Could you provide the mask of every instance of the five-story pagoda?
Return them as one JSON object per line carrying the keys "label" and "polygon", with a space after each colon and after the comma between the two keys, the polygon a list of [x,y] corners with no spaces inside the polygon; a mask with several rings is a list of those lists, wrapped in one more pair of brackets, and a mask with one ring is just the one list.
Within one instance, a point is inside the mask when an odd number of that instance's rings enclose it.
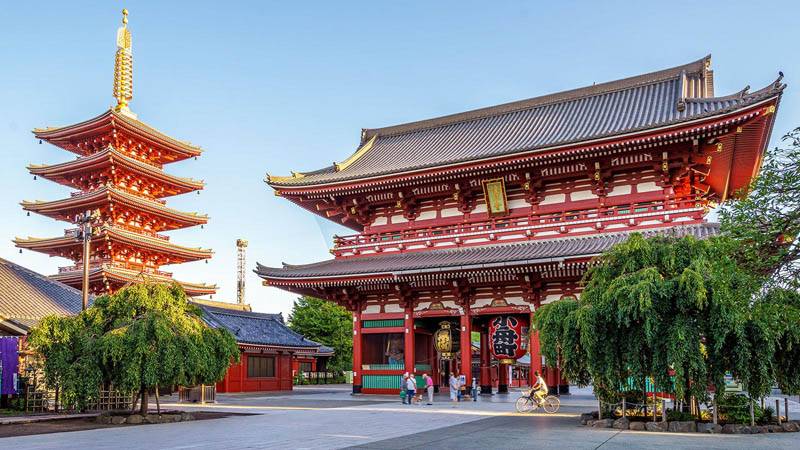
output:
{"label": "five-story pagoda", "polygon": [[[78,155],[78,159],[54,165],[32,165],[28,167],[30,173],[78,190],[66,198],[53,201],[22,201],[23,209],[75,224],[88,212],[93,212],[89,259],[89,286],[92,293],[109,293],[129,283],[138,281],[171,282],[173,274],[159,270],[161,266],[211,258],[212,250],[176,245],[160,232],[206,224],[208,216],[179,211],[166,206],[163,198],[203,189],[204,182],[171,175],[162,170],[164,164],[199,156],[202,152],[200,148],[172,138],[141,122],[128,106],[133,94],[131,35],[127,27],[127,11],[123,9],[123,25],[118,29],[113,92],[117,102],[115,107],[92,119],[69,126],[33,130],[36,137]],[[79,229],[66,229],[63,236],[50,238],[17,238],[14,242],[18,247],[74,260],[76,265],[61,268],[52,278],[78,288],[82,285],[82,245]],[[179,282],[190,296],[214,294],[216,286],[207,284]]]}

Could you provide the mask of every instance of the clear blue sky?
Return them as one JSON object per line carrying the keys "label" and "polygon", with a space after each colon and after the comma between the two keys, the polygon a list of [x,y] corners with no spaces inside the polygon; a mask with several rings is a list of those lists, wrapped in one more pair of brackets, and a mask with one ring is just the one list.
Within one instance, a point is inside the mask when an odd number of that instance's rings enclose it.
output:
{"label": "clear blue sky", "polygon": [[[415,2],[359,2],[107,1],[6,2],[0,15],[0,216],[0,256],[50,274],[66,261],[26,251],[21,255],[10,241],[16,236],[54,236],[69,226],[35,214],[27,218],[17,203],[24,199],[56,199],[68,196],[69,189],[45,180],[34,181],[24,168],[29,163],[58,163],[74,156],[49,145],[38,145],[29,132],[34,127],[70,124],[96,116],[110,106],[116,31],[123,6],[129,8],[134,56],[134,97],[131,107],[140,119],[175,137],[200,144],[206,151],[198,161],[190,160],[168,166],[167,171],[206,180],[205,192],[169,199],[170,206],[211,215],[209,226],[169,233],[175,242],[215,249],[213,260],[166,268],[184,280],[217,282],[221,289],[215,299],[235,299],[235,239],[249,239],[248,264],[304,263],[327,258],[331,234],[344,231],[275,196],[262,181],[266,172],[285,175],[291,170],[310,170],[344,159],[356,148],[361,128],[390,125],[554,92],[682,64],[712,53],[717,95],[732,93],[751,83],[753,90],[767,85],[783,70],[789,85],[778,113],[775,137],[800,124],[796,80],[800,79],[797,26],[800,7],[796,2],[675,1],[659,2],[510,2],[427,1]],[[259,311],[290,312],[293,295],[261,286],[259,278],[249,272],[247,299]]]}

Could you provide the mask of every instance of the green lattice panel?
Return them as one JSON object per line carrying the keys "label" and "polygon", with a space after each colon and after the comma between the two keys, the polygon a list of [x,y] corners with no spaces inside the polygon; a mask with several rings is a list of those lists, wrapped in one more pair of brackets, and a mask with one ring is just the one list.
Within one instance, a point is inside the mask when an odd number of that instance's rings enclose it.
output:
{"label": "green lattice panel", "polygon": [[368,370],[404,370],[405,366],[401,363],[399,364],[375,364],[363,365],[363,369]]}
{"label": "green lattice panel", "polygon": [[404,327],[403,319],[386,319],[384,320],[362,320],[362,328],[378,328],[399,327]]}
{"label": "green lattice panel", "polygon": [[362,388],[383,389],[400,389],[401,383],[401,375],[362,375]]}

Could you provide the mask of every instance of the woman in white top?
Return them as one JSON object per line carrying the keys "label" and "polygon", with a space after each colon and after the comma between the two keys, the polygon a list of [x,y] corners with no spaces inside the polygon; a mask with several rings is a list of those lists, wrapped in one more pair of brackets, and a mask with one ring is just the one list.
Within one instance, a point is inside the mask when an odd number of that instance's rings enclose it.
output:
{"label": "woman in white top", "polygon": [[452,402],[458,402],[458,395],[460,387],[458,379],[455,374],[451,374],[449,380],[449,394]]}

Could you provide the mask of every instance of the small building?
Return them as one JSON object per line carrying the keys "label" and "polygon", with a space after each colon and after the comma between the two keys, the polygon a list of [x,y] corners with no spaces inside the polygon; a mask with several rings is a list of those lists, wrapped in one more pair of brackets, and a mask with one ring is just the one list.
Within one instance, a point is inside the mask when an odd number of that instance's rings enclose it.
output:
{"label": "small building", "polygon": [[275,314],[253,312],[248,305],[215,302],[203,300],[194,302],[204,311],[204,319],[209,326],[228,329],[236,339],[241,352],[240,362],[230,366],[223,380],[216,384],[217,392],[247,392],[285,390],[292,390],[294,376],[299,372],[311,372],[324,371],[328,358],[333,355],[333,349],[308,339],[292,330],[285,323],[281,313]]}
{"label": "small building", "polygon": [[17,373],[30,365],[25,359],[27,354],[25,340],[31,328],[47,315],[71,315],[80,312],[82,305],[82,292],[7,260],[0,258],[0,375],[0,396],[17,394]]}
{"label": "small building", "polygon": [[44,317],[50,315],[72,315],[80,312],[82,305],[81,291],[54,280],[7,260],[0,258],[0,336],[26,336],[31,328]]}

